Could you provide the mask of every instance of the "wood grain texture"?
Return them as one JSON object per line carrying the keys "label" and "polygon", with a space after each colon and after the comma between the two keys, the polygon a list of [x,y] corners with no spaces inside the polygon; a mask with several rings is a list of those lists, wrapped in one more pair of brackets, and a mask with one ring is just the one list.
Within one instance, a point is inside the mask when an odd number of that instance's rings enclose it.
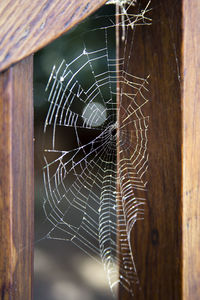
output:
{"label": "wood grain texture", "polygon": [[0,71],[1,71],[18,61],[43,47],[68,30],[73,26],[82,20],[106,2],[106,0],[79,0],[75,1],[67,0],[9,0],[5,1],[0,1]]}
{"label": "wood grain texture", "polygon": [[183,0],[183,66],[182,71],[183,75],[183,97],[182,101],[183,115],[183,145],[182,149],[183,153],[183,184],[182,188],[183,216],[182,230],[183,234],[183,300],[200,300],[200,48],[200,25],[199,21],[200,11],[200,1],[198,0],[188,1],[190,0]]}
{"label": "wood grain texture", "polygon": [[29,57],[8,70],[0,74],[0,212],[1,216],[0,221],[0,298],[3,300],[28,300],[32,299],[32,272],[33,250],[33,223],[34,201],[34,186],[33,163],[33,105],[32,90],[33,78],[32,57]]}
{"label": "wood grain texture", "polygon": [[[119,300],[128,300],[132,299],[143,300],[182,300],[182,203],[181,199],[182,161],[181,153],[182,139],[181,87],[180,76],[182,33],[182,1],[166,0],[151,1],[151,11],[148,15],[153,19],[151,26],[137,26],[134,32],[130,30],[128,32],[125,55],[126,59],[127,72],[139,77],[145,78],[150,74],[148,97],[150,101],[143,109],[145,116],[150,116],[148,139],[149,165],[148,170],[148,185],[146,195],[145,215],[143,221],[137,221],[133,228],[132,235],[132,244],[133,254],[138,274],[139,284],[134,286],[135,294],[133,298],[124,290],[120,288],[119,295]],[[125,48],[123,40],[119,39],[120,46],[119,55],[123,57]],[[144,8],[149,1],[141,0],[138,9]],[[124,93],[131,93],[131,89],[127,87]],[[134,34],[133,48],[131,50],[131,40]]]}

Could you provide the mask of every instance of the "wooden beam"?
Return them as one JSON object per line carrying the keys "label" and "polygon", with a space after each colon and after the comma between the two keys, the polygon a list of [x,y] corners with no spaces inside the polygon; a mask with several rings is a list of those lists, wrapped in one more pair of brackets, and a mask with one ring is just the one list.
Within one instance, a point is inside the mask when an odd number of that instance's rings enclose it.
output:
{"label": "wooden beam", "polygon": [[183,65],[182,69],[183,83],[182,110],[182,132],[183,136],[182,157],[183,172],[182,176],[182,194],[183,216],[182,222],[183,242],[183,272],[182,276],[183,284],[183,300],[200,300],[200,52],[199,48],[200,42],[200,27],[199,23],[200,9],[200,1],[198,0],[188,1],[190,0],[183,0],[183,56],[182,61]]}
{"label": "wooden beam", "polygon": [[12,64],[35,52],[49,43],[78,23],[105,3],[107,0],[95,0],[91,1],[87,0],[79,0],[75,1],[67,0],[21,0],[8,0],[0,2],[0,71],[1,71],[7,68]]}
{"label": "wooden beam", "polygon": [[12,67],[8,70],[0,74],[0,216],[0,291],[1,299],[8,300],[28,300],[32,299],[32,273],[33,251],[33,230],[34,198],[33,150],[33,99],[32,95],[33,85],[33,57],[31,56]]}
{"label": "wooden beam", "polygon": [[[151,13],[152,25],[137,27],[134,33],[134,42],[129,61],[127,71],[135,76],[144,77],[150,74],[149,85],[149,93],[150,103],[145,109],[145,114],[150,116],[148,140],[149,158],[149,182],[146,196],[147,202],[145,212],[144,221],[136,223],[132,235],[132,248],[138,274],[139,284],[134,286],[135,290],[135,300],[166,300],[170,299],[179,300],[200,300],[200,184],[200,53],[199,49],[200,41],[200,28],[199,24],[200,6],[199,0],[165,1],[159,0],[151,3],[152,9]],[[129,29],[127,39],[125,56],[127,60],[130,52],[132,33]],[[125,291],[121,289],[119,298],[125,300],[130,299],[130,295]],[[120,47],[119,56],[124,55],[124,42],[119,38]],[[144,8],[148,1],[141,0],[139,8]],[[125,92],[131,92],[128,88]]]}
{"label": "wooden beam", "polygon": [[[125,55],[127,72],[139,77],[145,78],[149,75],[149,92],[147,97],[151,100],[143,108],[144,116],[150,116],[148,135],[148,150],[149,154],[148,173],[148,181],[144,219],[143,221],[137,221],[133,228],[132,235],[132,249],[138,275],[139,283],[134,285],[135,294],[133,299],[141,300],[178,300],[183,299],[182,292],[182,266],[183,262],[182,251],[182,179],[182,169],[183,159],[181,155],[182,139],[182,113],[181,80],[180,76],[182,57],[181,51],[182,41],[182,1],[164,0],[151,1],[151,11],[147,14],[152,20],[152,26],[136,26],[134,32],[129,27],[126,45],[126,50],[124,55],[125,46],[123,40],[119,38],[120,46],[120,58]],[[125,290],[121,289],[119,299],[124,300],[132,299]],[[141,0],[139,5],[133,12],[146,7],[148,0]],[[133,92],[128,85],[123,94]],[[131,40],[134,36],[133,48],[131,49]]]}

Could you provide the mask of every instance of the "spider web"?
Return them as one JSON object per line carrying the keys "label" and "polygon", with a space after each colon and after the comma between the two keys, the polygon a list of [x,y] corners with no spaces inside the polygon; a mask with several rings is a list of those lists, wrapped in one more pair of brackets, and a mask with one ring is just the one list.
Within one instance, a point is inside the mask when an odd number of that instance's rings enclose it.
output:
{"label": "spider web", "polygon": [[[97,20],[97,27],[89,32],[89,39],[85,34],[82,46],[71,60],[64,59],[58,68],[53,67],[47,86],[49,106],[44,128],[44,134],[52,136],[50,140],[46,140],[44,153],[45,165],[43,169],[44,184],[45,190],[44,213],[52,226],[46,238],[70,241],[101,263],[103,262],[110,286],[113,291],[119,283],[133,295],[134,291],[134,285],[138,283],[138,278],[131,245],[131,231],[136,221],[143,218],[145,197],[136,197],[136,190],[146,191],[146,184],[145,175],[148,165],[147,141],[148,117],[144,114],[143,109],[148,100],[148,77],[141,77],[130,74],[126,71],[125,52],[123,57],[117,59],[113,47],[113,38],[116,26],[114,17],[106,16],[105,26],[99,25]],[[145,15],[148,11],[148,6],[137,14],[128,14],[128,9],[136,1],[117,1],[121,9],[119,14],[121,18],[119,25],[122,29],[126,46],[125,31],[132,30],[134,35],[135,25],[142,24],[149,24],[149,20]],[[99,37],[99,42],[94,45],[92,35]],[[59,144],[59,137],[62,133],[63,142]],[[128,86],[131,93],[124,92]],[[116,152],[120,149],[119,158]],[[73,143],[66,143],[70,139]],[[118,83],[120,88],[116,89]]]}

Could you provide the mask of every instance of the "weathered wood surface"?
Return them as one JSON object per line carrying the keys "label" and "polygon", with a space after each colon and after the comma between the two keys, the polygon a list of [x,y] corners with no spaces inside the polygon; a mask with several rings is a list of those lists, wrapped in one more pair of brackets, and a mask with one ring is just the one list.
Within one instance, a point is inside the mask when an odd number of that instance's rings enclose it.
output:
{"label": "weathered wood surface", "polygon": [[[167,1],[157,0],[156,5],[152,2],[151,17],[153,21],[152,26],[137,27],[134,36],[134,43],[131,59],[128,65],[128,72],[140,77],[144,77],[150,74],[149,97],[151,99],[145,113],[150,116],[150,122],[148,138],[149,160],[149,169],[148,173],[149,181],[146,197],[147,201],[144,221],[136,223],[132,236],[132,246],[140,283],[135,288],[135,299],[140,300],[183,300],[200,300],[200,150],[200,53],[199,49],[200,41],[200,28],[199,24],[200,6],[199,0]],[[131,296],[121,288],[119,295],[119,300],[128,300]],[[124,51],[124,43],[119,39],[120,45],[120,56]],[[128,35],[127,50],[130,50],[131,31]],[[147,0],[141,0],[141,7],[145,7]]]}
{"label": "weathered wood surface", "polygon": [[34,201],[34,185],[33,162],[33,100],[32,96],[33,82],[33,71],[32,64],[33,60],[31,56],[12,67],[8,70],[0,74],[0,216],[0,296],[2,300],[32,300],[32,273],[33,251],[33,223]]}
{"label": "weathered wood surface", "polygon": [[76,1],[66,0],[8,0],[6,1],[0,1],[0,71],[8,67],[12,64],[18,61],[43,47],[68,30],[106,2],[106,0],[78,0]]}
{"label": "weathered wood surface", "polygon": [[182,100],[183,118],[182,122],[183,138],[182,154],[183,166],[182,198],[183,212],[182,230],[183,234],[183,300],[200,300],[200,47],[200,25],[199,21],[200,13],[200,0],[183,0],[183,65],[182,69],[183,77],[183,96]]}
{"label": "weathered wood surface", "polygon": [[[129,29],[126,50],[127,72],[139,77],[145,78],[150,74],[148,97],[150,101],[143,109],[145,116],[150,116],[148,138],[149,165],[147,174],[148,180],[144,220],[136,222],[132,232],[132,248],[138,275],[139,284],[134,285],[135,293],[133,298],[122,288],[119,293],[119,300],[128,300],[132,299],[143,300],[186,300],[182,295],[182,192],[181,188],[182,178],[182,159],[181,155],[182,137],[181,84],[180,79],[182,32],[182,1],[158,0],[151,3],[152,10],[148,14],[152,19],[152,26],[137,26],[134,32],[134,43],[131,51],[131,41],[133,34]],[[120,56],[124,56],[124,43],[120,38]],[[149,0],[142,0],[140,9],[144,9]],[[131,93],[131,89],[127,88],[124,92]],[[127,58],[131,52],[131,59]]]}

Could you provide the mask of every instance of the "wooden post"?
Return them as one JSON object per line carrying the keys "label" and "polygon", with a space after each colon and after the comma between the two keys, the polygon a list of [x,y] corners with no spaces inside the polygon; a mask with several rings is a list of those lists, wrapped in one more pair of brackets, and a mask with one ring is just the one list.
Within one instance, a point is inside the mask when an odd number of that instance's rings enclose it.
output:
{"label": "wooden post", "polygon": [[33,223],[34,201],[34,185],[33,162],[33,99],[32,95],[33,89],[33,58],[32,56],[25,59],[8,70],[0,74],[0,210],[1,214],[0,223],[0,278],[1,300],[11,300],[19,299],[26,300],[32,298],[32,273],[33,251]]}
{"label": "wooden post", "polygon": [[183,43],[182,74],[183,78],[182,87],[182,158],[182,206],[183,210],[182,227],[182,236],[183,266],[182,277],[183,283],[182,288],[184,300],[192,299],[196,300],[200,299],[200,53],[199,49],[200,43],[200,27],[199,23],[200,9],[200,1],[196,0],[193,1],[185,0],[183,2]]}
{"label": "wooden post", "polygon": [[[149,83],[149,95],[150,101],[146,109],[145,115],[149,115],[150,119],[148,139],[149,161],[148,177],[149,181],[146,197],[147,201],[145,211],[144,221],[138,221],[134,227],[132,234],[132,245],[136,267],[138,271],[139,284],[135,288],[135,295],[133,299],[142,300],[200,300],[200,174],[200,53],[199,49],[200,41],[200,29],[199,24],[200,4],[198,0],[167,1],[160,0],[151,2],[152,11],[148,14],[152,19],[152,26],[137,26],[134,35],[134,44],[127,71],[135,76],[144,77],[150,74]],[[131,299],[129,294],[121,288],[119,300]],[[119,37],[119,57],[124,54],[124,43]],[[126,54],[130,51],[132,33],[129,29]],[[148,2],[147,0],[140,0],[140,9],[145,8]],[[131,92],[128,88],[124,92]]]}

